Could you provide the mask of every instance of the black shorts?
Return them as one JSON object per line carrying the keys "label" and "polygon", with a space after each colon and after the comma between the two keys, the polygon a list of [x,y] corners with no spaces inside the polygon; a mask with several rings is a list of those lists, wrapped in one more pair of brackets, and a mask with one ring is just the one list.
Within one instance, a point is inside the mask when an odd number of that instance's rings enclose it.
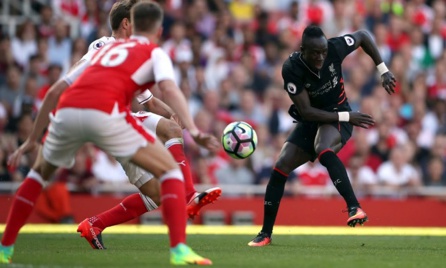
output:
{"label": "black shorts", "polygon": [[[314,142],[318,129],[321,124],[312,122],[297,122],[297,126],[295,128],[287,138],[287,142],[293,143],[306,152],[311,156],[312,163],[317,157],[314,146]],[[332,125],[337,129],[338,129],[341,135],[341,140],[343,147],[352,135],[353,127],[350,123],[344,122],[330,123]]]}

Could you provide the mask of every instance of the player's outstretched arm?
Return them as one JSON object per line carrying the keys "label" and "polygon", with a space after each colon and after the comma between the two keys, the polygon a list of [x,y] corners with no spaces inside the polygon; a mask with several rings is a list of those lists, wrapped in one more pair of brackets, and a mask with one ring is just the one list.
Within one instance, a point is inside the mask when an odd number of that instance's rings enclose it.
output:
{"label": "player's outstretched arm", "polygon": [[52,110],[56,107],[58,100],[63,91],[69,86],[64,80],[60,80],[51,86],[44,99],[41,107],[34,122],[32,131],[29,136],[21,146],[16,150],[13,153],[8,160],[8,165],[13,166],[18,166],[23,155],[30,152],[34,150],[38,147],[39,141],[38,142],[49,123],[49,115]]}
{"label": "player's outstretched arm", "polygon": [[158,86],[163,94],[163,98],[166,102],[169,107],[171,107],[179,118],[185,128],[189,131],[191,135],[194,139],[196,143],[214,152],[218,150],[219,144],[217,140],[214,136],[200,132],[196,126],[190,113],[187,105],[187,101],[181,91],[174,82],[173,80],[163,80],[158,83]]}
{"label": "player's outstretched arm", "polygon": [[61,95],[68,87],[85,69],[89,65],[89,61],[81,60],[72,67],[69,72],[64,78],[60,79],[54,84],[50,88],[45,97],[33,125],[33,128],[29,136],[25,141],[8,159],[8,165],[13,166],[18,166],[23,155],[32,151],[38,147],[39,141],[44,131],[48,126],[50,121],[49,119],[49,115],[56,107],[59,99]]}
{"label": "player's outstretched arm", "polygon": [[182,124],[181,120],[180,119],[168,105],[161,100],[155,97],[152,97],[149,101],[145,102],[144,105],[150,112],[163,116],[165,118],[170,119],[174,121],[183,129],[185,128]]}
{"label": "player's outstretched arm", "polygon": [[174,115],[174,111],[165,103],[161,100],[155,97],[152,97],[149,101],[145,102],[144,105],[150,112],[160,115],[168,119],[169,119]]}
{"label": "player's outstretched arm", "polygon": [[310,100],[308,94],[307,90],[303,90],[298,94],[294,95],[288,94],[297,108],[299,113],[303,120],[313,122],[323,123],[344,122],[348,122],[353,125],[365,128],[369,126],[374,124],[374,120],[370,115],[357,112],[328,112],[311,106]]}
{"label": "player's outstretched arm", "polygon": [[381,75],[382,85],[389,95],[395,92],[396,80],[394,76],[388,69],[381,57],[378,49],[375,43],[372,38],[367,31],[363,30],[354,32],[353,35],[356,41],[356,47],[360,46],[372,59],[377,67],[378,71]]}

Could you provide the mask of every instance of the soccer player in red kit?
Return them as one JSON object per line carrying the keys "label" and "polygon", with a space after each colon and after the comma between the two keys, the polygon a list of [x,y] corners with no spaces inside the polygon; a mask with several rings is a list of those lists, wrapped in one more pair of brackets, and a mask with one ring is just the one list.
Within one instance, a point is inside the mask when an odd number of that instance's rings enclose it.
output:
{"label": "soccer player in red kit", "polygon": [[[172,68],[171,59],[155,43],[161,32],[163,12],[157,3],[149,2],[141,2],[132,7],[133,36],[126,42],[117,42],[106,46],[95,54],[90,65],[66,92],[62,94],[55,115],[51,115],[51,123],[48,134],[39,158],[27,176],[28,185],[19,189],[16,196],[22,200],[13,204],[9,219],[15,212],[32,211],[32,205],[35,200],[32,196],[41,190],[43,181],[48,179],[59,166],[69,167],[73,165],[75,152],[86,142],[90,142],[119,159],[122,163],[131,162],[154,174],[161,182],[161,198],[164,218],[169,228],[171,252],[171,264],[189,264],[210,265],[211,261],[196,254],[185,244],[186,212],[186,200],[182,174],[176,162],[160,142],[156,140],[153,133],[147,129],[132,115],[128,108],[133,96],[141,90],[149,87],[156,83],[162,92],[168,96],[167,100],[184,125],[201,144],[214,143],[216,138],[199,133],[188,112],[186,100],[179,89],[166,73]],[[11,261],[13,245],[7,246],[1,240],[3,245],[0,249],[1,262]],[[8,234],[9,221],[3,239]],[[77,68],[83,68],[80,64]]]}
{"label": "soccer player in red kit", "polygon": [[[202,207],[215,201],[221,195],[221,189],[217,187],[211,188],[201,193],[196,192],[193,183],[189,164],[185,157],[183,148],[182,129],[174,120],[169,120],[174,114],[171,108],[153,96],[150,91],[146,90],[137,97],[140,104],[144,104],[150,112],[140,112],[133,114],[142,121],[144,126],[153,131],[171,153],[182,169],[186,190],[187,212],[190,219],[198,214]],[[153,175],[129,162],[123,165],[131,183],[139,188],[143,186],[147,194],[137,193],[130,195],[113,208],[89,218],[79,224],[78,230],[94,249],[104,249],[101,233],[105,228],[126,222],[147,212],[156,209],[160,204],[158,180],[152,180]],[[62,79],[55,83],[46,97],[35,122],[33,132],[19,149],[9,158],[12,164],[20,162],[21,156],[35,148],[39,137],[49,122],[47,115],[55,106],[60,94],[82,74],[85,68],[75,68]],[[85,61],[90,61],[97,50],[121,38],[127,38],[131,35],[130,9],[138,0],[124,0],[114,4],[109,15],[112,32],[112,37],[103,37],[91,43],[89,50],[82,58],[77,65],[84,65]],[[3,245],[13,244],[15,240],[15,235],[7,235],[12,238],[2,240]],[[17,222],[24,222],[20,217],[16,219],[11,217],[8,221]],[[201,139],[196,134],[194,140]],[[37,196],[41,191],[35,193]]]}

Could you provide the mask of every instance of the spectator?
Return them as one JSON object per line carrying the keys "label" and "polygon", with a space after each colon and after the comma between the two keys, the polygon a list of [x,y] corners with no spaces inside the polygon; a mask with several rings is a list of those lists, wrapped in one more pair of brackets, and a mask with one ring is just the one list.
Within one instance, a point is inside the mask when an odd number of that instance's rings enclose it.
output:
{"label": "spectator", "polygon": [[326,169],[317,161],[313,162],[310,161],[298,168],[296,171],[298,179],[299,185],[306,186],[319,186],[326,187],[330,181],[330,178]]}
{"label": "spectator", "polygon": [[30,57],[29,61],[29,65],[27,70],[25,74],[26,77],[32,77],[36,78],[36,80],[38,87],[41,87],[46,81],[46,67],[43,61],[42,55],[36,54]]}
{"label": "spectator", "polygon": [[33,76],[29,76],[25,82],[25,87],[24,92],[17,96],[17,97],[14,101],[13,108],[13,112],[12,114],[14,118],[18,117],[22,114],[30,113],[33,118],[36,114],[40,107],[41,103],[38,97],[38,91],[39,89],[37,83],[37,78]]}
{"label": "spectator", "polygon": [[53,10],[51,6],[45,5],[40,8],[40,22],[38,26],[37,27],[37,31],[40,38],[48,38],[54,35],[55,31],[55,26],[53,14]]}
{"label": "spectator", "polygon": [[246,121],[250,122],[255,125],[264,124],[266,120],[265,119],[266,115],[264,114],[255,94],[252,89],[245,89],[240,96],[240,107],[232,113],[233,118],[236,120]]}
{"label": "spectator", "polygon": [[85,7],[85,12],[82,17],[81,19],[80,30],[80,34],[82,38],[88,38],[97,27],[98,29],[99,23],[99,15],[98,2],[94,0],[86,0],[84,1]]}
{"label": "spectator", "polygon": [[247,165],[247,159],[234,159],[230,158],[228,164],[221,167],[215,171],[215,175],[218,181],[219,185],[252,185],[254,182],[254,174],[251,170],[247,168],[246,163]]}
{"label": "spectator", "polygon": [[11,66],[7,68],[6,79],[6,84],[0,85],[0,100],[3,104],[8,112],[8,114],[12,114],[12,108],[15,100],[23,91],[23,83],[21,79],[22,74],[19,68],[15,66]]}
{"label": "spectator", "polygon": [[177,22],[171,27],[169,39],[168,39],[164,42],[162,47],[164,51],[166,51],[170,57],[174,60],[176,60],[176,53],[180,53],[184,51],[188,51],[185,53],[191,53],[191,45],[190,41],[186,37],[186,29],[184,24],[185,23],[181,21]]}
{"label": "spectator", "polygon": [[68,69],[70,65],[72,46],[71,41],[68,36],[68,29],[66,23],[62,20],[57,20],[55,30],[55,36],[48,38],[48,59],[50,64],[57,64],[62,66],[65,74]]}
{"label": "spectator", "polygon": [[13,65],[14,63],[14,59],[12,54],[10,38],[4,37],[0,39],[0,85],[4,84],[6,80],[6,78],[5,74],[9,66]]}
{"label": "spectator", "polygon": [[12,38],[11,45],[11,49],[14,60],[20,67],[25,68],[28,66],[28,61],[31,55],[37,54],[37,50],[36,33],[35,26],[31,20],[26,20],[18,29],[16,37]]}
{"label": "spectator", "polygon": [[61,76],[62,71],[62,67],[59,65],[53,64],[48,67],[48,75],[46,84],[43,85],[38,89],[37,98],[39,102],[42,102],[46,94],[50,88]]}
{"label": "spectator", "polygon": [[446,173],[445,164],[443,160],[439,157],[434,157],[429,161],[428,166],[428,170],[426,178],[427,178],[425,184],[427,186],[446,186]]}
{"label": "spectator", "polygon": [[397,146],[391,150],[389,161],[384,162],[379,168],[377,173],[379,181],[382,185],[387,186],[391,190],[393,194],[397,195],[399,192],[420,186],[421,182],[418,172],[415,167],[408,163],[408,160],[405,154],[405,149],[401,146]]}
{"label": "spectator", "polygon": [[49,184],[42,192],[37,200],[35,207],[36,213],[47,221],[51,223],[56,223],[71,224],[75,223],[72,213],[70,194],[67,188],[66,183],[58,181],[54,181]]}
{"label": "spectator", "polygon": [[12,177],[7,167],[7,159],[5,151],[4,152],[3,148],[0,148],[0,183],[3,182],[7,182],[12,181]]}
{"label": "spectator", "polygon": [[348,176],[352,184],[352,186],[356,193],[360,196],[367,196],[372,195],[375,191],[378,185],[378,181],[376,175],[370,167],[364,165],[364,156],[359,154],[355,154],[350,158],[349,163],[347,170]]}

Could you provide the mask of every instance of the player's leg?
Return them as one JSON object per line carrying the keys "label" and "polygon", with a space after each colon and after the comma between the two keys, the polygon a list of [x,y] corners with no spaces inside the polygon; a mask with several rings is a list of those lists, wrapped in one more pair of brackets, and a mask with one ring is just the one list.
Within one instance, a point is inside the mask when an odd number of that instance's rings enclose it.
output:
{"label": "player's leg", "polygon": [[318,156],[320,163],[326,167],[329,173],[331,179],[334,185],[340,194],[344,199],[347,205],[349,212],[349,217],[347,224],[353,227],[358,223],[362,224],[367,220],[367,216],[361,208],[355,195],[346,171],[346,168],[336,154],[342,147],[348,138],[344,138],[343,142],[341,132],[346,130],[341,130],[341,125],[337,128],[331,124],[324,124],[319,127],[315,140],[315,151]]}
{"label": "player's leg", "polygon": [[170,120],[153,113],[141,112],[135,114],[136,117],[144,118],[143,123],[148,129],[156,132],[157,137],[166,147],[180,167],[183,174],[186,193],[187,211],[188,216],[193,219],[198,214],[202,207],[215,202],[221,195],[221,187],[213,187],[199,194],[195,189],[192,177],[192,173],[188,161],[184,152],[184,145],[182,129],[174,120]]}
{"label": "player's leg", "polygon": [[[140,189],[140,193],[131,194],[122,200],[119,204],[108,210],[91,217],[85,219],[79,224],[77,230],[87,241],[93,249],[105,249],[101,233],[108,227],[124,223],[145,213],[156,209],[160,204],[160,188],[158,180],[153,179],[153,175],[144,171],[138,167],[130,163],[128,163],[126,170],[127,174],[134,174],[131,176],[135,176],[141,172],[145,172],[135,181],[129,180]],[[135,172],[127,172],[131,169],[135,169]]]}
{"label": "player's leg", "polygon": [[161,197],[163,217],[169,229],[169,233],[171,250],[171,264],[195,264],[204,265],[211,264],[211,261],[200,256],[194,252],[185,244],[186,240],[186,210],[185,191],[183,181],[183,176],[175,161],[172,156],[157,139],[154,143],[150,143],[146,146],[138,149],[131,159],[132,162],[150,172],[160,180],[161,188]]}
{"label": "player's leg", "polygon": [[41,149],[40,151],[36,162],[15,194],[8,216],[6,223],[6,227],[3,234],[0,247],[0,263],[7,263],[11,262],[13,251],[13,247],[21,228],[26,222],[30,215],[46,181],[47,181],[57,168],[56,166],[52,165],[43,159]]}
{"label": "player's leg", "polygon": [[[6,262],[11,260],[13,245],[20,229],[26,222],[31,213],[44,185],[44,181],[48,180],[57,168],[58,166],[71,167],[74,165],[75,154],[79,148],[84,143],[80,139],[82,129],[78,126],[79,120],[71,116],[71,112],[65,112],[65,117],[60,117],[60,110],[56,115],[56,119],[50,114],[51,122],[47,136],[44,145],[40,148],[38,156],[35,163],[17,192],[14,199],[9,213],[5,230],[2,238],[0,250],[0,262]],[[7,255],[9,251],[9,259]]]}
{"label": "player's leg", "polygon": [[250,246],[265,246],[271,243],[271,237],[274,225],[279,208],[280,202],[283,196],[286,181],[289,175],[294,169],[310,160],[311,156],[296,145],[290,142],[286,142],[281,150],[280,155],[272,172],[266,190],[264,201],[264,215],[262,229],[256,238],[255,238],[247,244]]}
{"label": "player's leg", "polygon": [[264,204],[264,215],[262,229],[260,233],[253,240],[248,243],[249,246],[264,246],[271,243],[271,236],[281,200],[283,196],[286,181],[290,173],[296,168],[310,160],[314,159],[313,147],[312,146],[317,127],[313,124],[305,123],[298,123],[293,131],[288,138],[286,143],[282,147],[278,160],[276,162],[266,189]]}

